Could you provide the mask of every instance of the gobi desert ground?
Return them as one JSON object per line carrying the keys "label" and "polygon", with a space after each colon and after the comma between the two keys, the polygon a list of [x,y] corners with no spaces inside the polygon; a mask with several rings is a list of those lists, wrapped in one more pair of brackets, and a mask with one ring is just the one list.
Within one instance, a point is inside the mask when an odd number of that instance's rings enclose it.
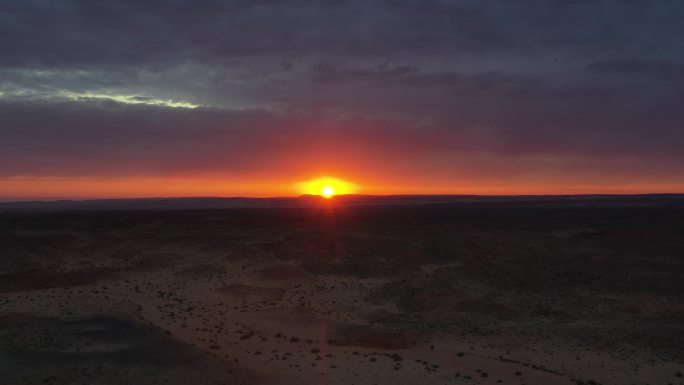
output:
{"label": "gobi desert ground", "polygon": [[91,204],[0,205],[0,223],[0,384],[19,384],[485,384],[547,385],[552,384],[684,384],[684,198],[678,196],[631,198],[503,199],[388,200],[338,197],[330,201],[314,199],[239,204],[222,208],[219,201],[156,204],[125,207]]}

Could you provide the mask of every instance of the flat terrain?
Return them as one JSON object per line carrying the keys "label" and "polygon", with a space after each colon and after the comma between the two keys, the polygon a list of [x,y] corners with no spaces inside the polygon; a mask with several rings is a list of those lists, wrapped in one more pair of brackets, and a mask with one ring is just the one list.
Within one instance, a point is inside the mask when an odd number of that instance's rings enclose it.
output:
{"label": "flat terrain", "polygon": [[44,207],[34,204],[0,206],[0,245],[0,384],[335,384],[684,384],[684,198],[673,196],[633,200],[620,198],[571,200],[527,199],[442,200],[410,198],[364,201],[307,199],[307,204],[262,204],[258,207],[191,210],[184,204],[175,211],[157,207],[97,210],[96,204],[80,208],[63,203]]}

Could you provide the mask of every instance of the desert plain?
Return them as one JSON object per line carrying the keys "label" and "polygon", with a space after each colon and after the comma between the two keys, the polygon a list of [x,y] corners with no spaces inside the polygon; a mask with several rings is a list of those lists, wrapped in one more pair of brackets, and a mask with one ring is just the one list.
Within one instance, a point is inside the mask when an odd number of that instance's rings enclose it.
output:
{"label": "desert plain", "polygon": [[684,196],[649,196],[645,197],[606,197],[499,199],[357,198],[266,200],[222,204],[220,200],[141,202],[123,208],[114,203],[0,204],[0,384],[208,384],[513,384],[517,385],[586,384],[684,384]]}

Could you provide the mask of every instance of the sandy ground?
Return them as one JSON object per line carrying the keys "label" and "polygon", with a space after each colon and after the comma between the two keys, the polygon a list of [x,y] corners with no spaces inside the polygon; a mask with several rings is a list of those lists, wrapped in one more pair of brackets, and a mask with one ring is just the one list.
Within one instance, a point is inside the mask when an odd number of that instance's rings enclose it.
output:
{"label": "sandy ground", "polygon": [[[458,288],[418,290],[442,275],[462,268],[466,262],[454,260],[416,264],[410,271],[375,274],[350,274],[334,261],[323,261],[339,267],[339,272],[310,268],[310,261],[283,251],[287,236],[268,229],[253,233],[254,224],[241,227],[238,243],[235,234],[226,234],[226,240],[235,244],[230,250],[191,247],[177,239],[148,243],[122,237],[105,248],[87,249],[96,235],[89,231],[73,232],[71,242],[79,243],[79,258],[65,256],[59,245],[52,249],[62,257],[36,268],[35,260],[25,259],[33,268],[22,273],[6,274],[0,286],[0,376],[5,384],[166,384],[242,384],[621,384],[682,384],[681,328],[669,324],[660,332],[675,345],[664,353],[639,340],[592,344],[595,335],[610,337],[614,330],[623,330],[625,319],[646,319],[665,312],[682,315],[682,300],[675,295],[639,298],[637,294],[596,292],[587,286],[577,291],[592,297],[596,321],[570,319],[560,324],[556,315],[522,319],[509,311],[516,303],[542,301],[537,291],[499,293],[493,301],[491,286],[467,275],[458,282]],[[63,232],[12,230],[14,238],[62,236]],[[156,256],[134,264],[121,256],[121,249]],[[420,304],[416,320],[405,309]],[[366,229],[352,228],[359,237],[369,236]],[[639,309],[622,309],[621,305],[630,304]],[[154,229],[156,221],[142,223]],[[16,243],[5,250],[20,250]],[[344,247],[333,241],[331,248]],[[558,296],[559,303],[571,300]]]}

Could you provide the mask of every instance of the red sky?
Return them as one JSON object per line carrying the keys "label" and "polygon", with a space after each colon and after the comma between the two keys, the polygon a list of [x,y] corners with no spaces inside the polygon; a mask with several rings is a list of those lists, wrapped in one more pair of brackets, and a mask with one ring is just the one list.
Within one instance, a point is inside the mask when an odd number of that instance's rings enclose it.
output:
{"label": "red sky", "polygon": [[65,0],[56,5],[38,1],[12,1],[4,8],[0,36],[4,36],[0,58],[0,199],[196,196],[289,196],[299,194],[296,183],[327,175],[357,183],[360,194],[551,194],[684,192],[684,112],[682,108],[684,76],[683,23],[675,16],[684,13],[684,2],[665,2],[657,8],[648,2],[612,0],[598,2],[549,0],[519,2],[350,0],[342,2],[259,1],[221,2],[199,0],[166,2]]}

